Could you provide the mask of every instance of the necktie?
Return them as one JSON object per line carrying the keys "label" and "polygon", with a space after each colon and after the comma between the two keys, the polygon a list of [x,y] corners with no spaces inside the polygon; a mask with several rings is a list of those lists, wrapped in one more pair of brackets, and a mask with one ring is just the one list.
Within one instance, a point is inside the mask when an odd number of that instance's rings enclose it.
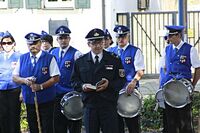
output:
{"label": "necktie", "polygon": [[175,52],[177,53],[178,52],[178,48],[175,48]]}
{"label": "necktie", "polygon": [[122,55],[123,51],[123,49],[119,49],[119,53],[118,53],[120,57]]}
{"label": "necktie", "polygon": [[99,56],[97,54],[95,57],[95,65],[98,65],[99,63]]}
{"label": "necktie", "polygon": [[37,65],[36,64],[36,61],[37,57],[36,56],[32,56],[33,60],[33,66]]}
{"label": "necktie", "polygon": [[60,62],[61,62],[64,55],[64,51],[62,49],[60,56]]}
{"label": "necktie", "polygon": [[8,60],[9,58],[9,54],[5,54],[5,60]]}

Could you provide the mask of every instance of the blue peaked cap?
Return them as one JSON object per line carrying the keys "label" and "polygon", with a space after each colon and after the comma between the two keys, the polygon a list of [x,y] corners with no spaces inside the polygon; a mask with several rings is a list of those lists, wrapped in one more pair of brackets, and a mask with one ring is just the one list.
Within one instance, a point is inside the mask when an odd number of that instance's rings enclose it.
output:
{"label": "blue peaked cap", "polygon": [[105,38],[110,37],[108,38],[112,39],[112,37],[109,32],[108,29],[105,29],[104,32]]}
{"label": "blue peaked cap", "polygon": [[129,34],[130,30],[127,26],[121,25],[116,25],[114,29],[113,30],[115,33],[116,31],[116,37],[123,36],[127,35],[128,32]]}
{"label": "blue peaked cap", "polygon": [[26,33],[25,38],[27,42],[27,44],[31,44],[40,40],[41,39],[41,35],[33,32],[31,32],[27,34]]}
{"label": "blue peaked cap", "polygon": [[3,37],[4,33],[5,32],[0,32],[0,37]]}
{"label": "blue peaked cap", "polygon": [[179,26],[171,25],[169,26],[164,26],[168,29],[166,30],[169,30],[168,34],[170,35],[171,34],[177,34],[182,32],[185,27],[186,26]]}
{"label": "blue peaked cap", "polygon": [[2,37],[5,37],[3,38],[8,37],[12,37],[11,33],[8,31],[4,32],[4,33]]}
{"label": "blue peaked cap", "polygon": [[94,40],[103,39],[105,36],[104,31],[100,29],[96,28],[95,28],[90,31],[89,32],[86,36],[85,38],[90,41]]}
{"label": "blue peaked cap", "polygon": [[63,26],[58,27],[55,32],[55,34],[59,36],[64,35],[68,35],[68,37],[71,32],[69,28],[65,26],[61,25]]}

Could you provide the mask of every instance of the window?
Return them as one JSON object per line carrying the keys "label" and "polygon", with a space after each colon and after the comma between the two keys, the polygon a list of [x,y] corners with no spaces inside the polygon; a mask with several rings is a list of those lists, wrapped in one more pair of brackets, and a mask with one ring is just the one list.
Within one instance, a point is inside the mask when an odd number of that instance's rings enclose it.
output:
{"label": "window", "polygon": [[45,0],[44,7],[47,8],[74,8],[74,0]]}
{"label": "window", "polygon": [[0,0],[0,8],[7,8],[8,6],[8,1],[6,0]]}

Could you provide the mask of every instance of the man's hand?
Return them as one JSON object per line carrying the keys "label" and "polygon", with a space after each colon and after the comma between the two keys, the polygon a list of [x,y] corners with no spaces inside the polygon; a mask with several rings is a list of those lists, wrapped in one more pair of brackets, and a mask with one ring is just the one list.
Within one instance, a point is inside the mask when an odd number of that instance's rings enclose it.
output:
{"label": "man's hand", "polygon": [[96,91],[99,92],[104,90],[107,89],[109,82],[107,79],[103,78],[102,79],[102,80],[97,83],[96,87],[97,87]]}
{"label": "man's hand", "polygon": [[136,86],[137,82],[137,81],[134,80],[132,81],[127,85],[126,90],[127,95],[128,94],[132,94]]}

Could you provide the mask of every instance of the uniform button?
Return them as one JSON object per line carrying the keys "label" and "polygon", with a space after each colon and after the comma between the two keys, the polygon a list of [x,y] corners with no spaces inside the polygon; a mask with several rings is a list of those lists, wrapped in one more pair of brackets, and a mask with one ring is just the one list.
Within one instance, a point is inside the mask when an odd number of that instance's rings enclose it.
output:
{"label": "uniform button", "polygon": [[172,64],[171,61],[170,64]]}
{"label": "uniform button", "polygon": [[181,55],[176,55],[179,57]]}

